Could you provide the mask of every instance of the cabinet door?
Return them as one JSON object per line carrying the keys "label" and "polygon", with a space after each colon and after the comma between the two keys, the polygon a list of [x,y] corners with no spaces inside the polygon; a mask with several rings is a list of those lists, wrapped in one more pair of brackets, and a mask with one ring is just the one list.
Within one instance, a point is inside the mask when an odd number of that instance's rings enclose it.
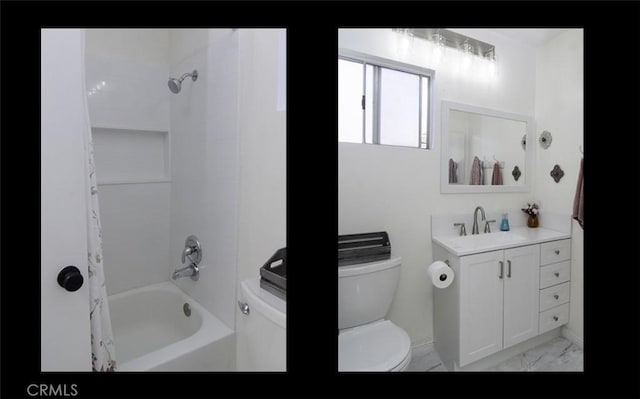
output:
{"label": "cabinet door", "polygon": [[500,264],[503,260],[503,250],[460,257],[460,272],[458,277],[460,285],[460,367],[498,351],[502,349],[503,319],[503,280],[506,273],[506,265],[501,276],[501,268]]}
{"label": "cabinet door", "polygon": [[504,250],[505,269],[504,288],[504,349],[538,335],[539,283],[540,254],[539,245],[528,246]]}

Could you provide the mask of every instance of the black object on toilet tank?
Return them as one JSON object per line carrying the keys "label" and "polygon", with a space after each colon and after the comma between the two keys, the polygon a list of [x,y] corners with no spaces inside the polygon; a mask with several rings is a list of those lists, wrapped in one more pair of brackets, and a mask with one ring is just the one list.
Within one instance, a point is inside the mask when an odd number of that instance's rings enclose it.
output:
{"label": "black object on toilet tank", "polygon": [[287,260],[286,247],[276,251],[260,269],[260,287],[270,292],[284,300],[286,300],[286,270]]}
{"label": "black object on toilet tank", "polygon": [[383,260],[390,259],[391,247],[389,238],[387,232],[378,232],[358,234],[342,235],[338,235],[338,266],[343,266],[361,263],[365,263]]}

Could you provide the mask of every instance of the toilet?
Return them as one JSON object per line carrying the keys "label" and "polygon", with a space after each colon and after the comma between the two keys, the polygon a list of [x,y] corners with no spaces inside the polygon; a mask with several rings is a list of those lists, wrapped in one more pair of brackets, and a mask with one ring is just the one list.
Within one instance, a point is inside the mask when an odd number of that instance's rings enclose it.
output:
{"label": "toilet", "polygon": [[384,319],[390,308],[397,288],[400,272],[401,256],[385,260],[338,267],[338,326],[339,330],[338,341],[338,371],[402,371],[407,368],[411,359],[411,348],[409,336],[405,331],[389,320]]}
{"label": "toilet", "polygon": [[260,277],[244,280],[240,285],[240,292],[238,304],[237,335],[237,371],[286,371],[286,301],[260,287]]}

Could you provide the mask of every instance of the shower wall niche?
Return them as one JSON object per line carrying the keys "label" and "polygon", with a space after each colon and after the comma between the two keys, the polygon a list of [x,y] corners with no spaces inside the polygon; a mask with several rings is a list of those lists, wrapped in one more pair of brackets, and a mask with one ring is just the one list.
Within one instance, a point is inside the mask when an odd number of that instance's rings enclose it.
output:
{"label": "shower wall niche", "polygon": [[169,154],[169,142],[168,131],[161,131],[107,128],[93,126],[92,130],[96,162],[100,167],[100,172],[97,176],[98,185],[170,182],[171,168]]}
{"label": "shower wall niche", "polygon": [[106,284],[109,295],[150,284],[166,281],[169,262],[171,166],[169,106],[169,93],[166,84],[169,73],[169,58],[168,29],[86,29],[85,64],[87,99],[92,129],[103,233],[103,249]]}

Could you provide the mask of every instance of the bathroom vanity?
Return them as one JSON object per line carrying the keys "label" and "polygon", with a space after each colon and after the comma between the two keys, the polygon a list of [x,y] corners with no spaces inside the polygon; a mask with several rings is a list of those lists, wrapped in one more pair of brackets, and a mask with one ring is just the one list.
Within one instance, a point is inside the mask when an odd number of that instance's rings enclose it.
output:
{"label": "bathroom vanity", "polygon": [[455,281],[445,289],[434,288],[434,337],[436,349],[448,370],[473,370],[488,366],[507,357],[513,356],[558,335],[558,328],[569,321],[570,267],[571,244],[570,233],[544,228],[528,228],[515,226],[511,231],[463,236],[449,235],[437,235],[437,227],[433,232],[433,260],[444,260],[455,272]]}

